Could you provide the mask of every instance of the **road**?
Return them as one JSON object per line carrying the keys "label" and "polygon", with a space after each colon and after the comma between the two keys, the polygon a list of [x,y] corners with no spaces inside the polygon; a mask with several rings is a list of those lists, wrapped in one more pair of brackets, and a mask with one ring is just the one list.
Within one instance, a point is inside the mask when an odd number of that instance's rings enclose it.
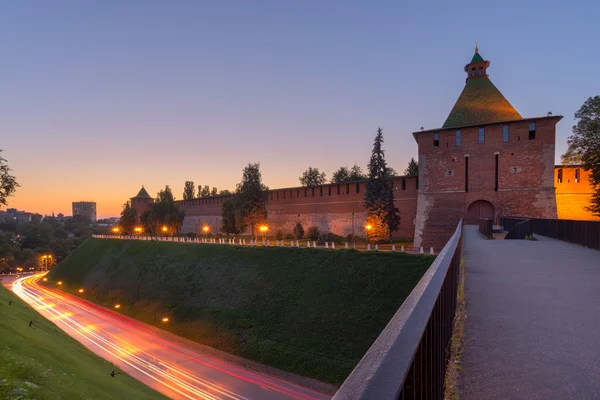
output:
{"label": "road", "polygon": [[329,399],[329,396],[268,375],[259,373],[199,352],[187,347],[182,343],[176,343],[168,340],[155,330],[139,322],[62,292],[41,286],[38,282],[42,275],[17,278],[13,283],[12,290],[45,317],[54,322],[57,326],[98,355],[110,361],[130,375],[167,396],[176,399],[199,399],[212,400],[216,399],[263,400],[288,399],[311,400]]}

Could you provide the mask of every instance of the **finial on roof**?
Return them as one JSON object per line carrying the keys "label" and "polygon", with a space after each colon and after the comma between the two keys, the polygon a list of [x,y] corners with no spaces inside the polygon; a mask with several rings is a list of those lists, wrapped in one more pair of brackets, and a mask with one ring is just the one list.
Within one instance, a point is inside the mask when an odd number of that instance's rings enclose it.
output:
{"label": "finial on roof", "polygon": [[479,51],[478,46],[478,42],[476,41],[475,53],[478,53],[478,49]]}

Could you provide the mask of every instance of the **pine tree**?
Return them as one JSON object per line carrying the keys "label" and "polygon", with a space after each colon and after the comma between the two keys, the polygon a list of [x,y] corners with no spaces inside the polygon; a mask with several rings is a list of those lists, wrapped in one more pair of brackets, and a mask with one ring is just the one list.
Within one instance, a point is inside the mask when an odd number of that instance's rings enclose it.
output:
{"label": "pine tree", "polygon": [[137,214],[135,209],[131,207],[129,202],[127,202],[123,205],[123,209],[120,216],[119,225],[121,230],[124,234],[129,233],[134,233],[134,228],[137,222]]}
{"label": "pine tree", "polygon": [[367,210],[367,219],[371,218],[374,220],[381,219],[387,226],[388,235],[399,229],[400,220],[397,207],[395,209],[393,191],[393,177],[391,173],[391,169],[386,164],[384,152],[382,148],[383,141],[383,133],[381,128],[379,128],[375,139],[371,157],[368,166],[369,173],[367,186],[364,203]]}
{"label": "pine tree", "polygon": [[407,167],[404,172],[405,177],[406,176],[418,176],[418,165],[417,161],[413,158],[411,158]]}

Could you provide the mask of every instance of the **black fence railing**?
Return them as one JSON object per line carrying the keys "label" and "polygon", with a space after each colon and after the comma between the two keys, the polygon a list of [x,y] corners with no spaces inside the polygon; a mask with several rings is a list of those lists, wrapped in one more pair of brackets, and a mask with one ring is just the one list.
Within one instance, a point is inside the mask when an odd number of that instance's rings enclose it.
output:
{"label": "black fence railing", "polygon": [[504,229],[504,230],[508,232],[505,237],[505,239],[524,239],[529,236],[533,234],[532,224],[532,220],[527,218],[511,217],[501,217],[500,222]]}
{"label": "black fence railing", "polygon": [[438,256],[376,340],[334,396],[333,400],[350,399],[424,399],[441,400],[444,396],[444,385],[449,353],[448,349],[451,336],[456,308],[459,274],[462,255],[462,219],[452,236]]}
{"label": "black fence railing", "polygon": [[484,236],[489,239],[493,239],[493,219],[479,218],[478,223],[478,228],[480,233]]}
{"label": "black fence railing", "polygon": [[600,250],[600,221],[586,221],[558,219],[531,219],[533,232],[537,234],[569,242],[590,248]]}

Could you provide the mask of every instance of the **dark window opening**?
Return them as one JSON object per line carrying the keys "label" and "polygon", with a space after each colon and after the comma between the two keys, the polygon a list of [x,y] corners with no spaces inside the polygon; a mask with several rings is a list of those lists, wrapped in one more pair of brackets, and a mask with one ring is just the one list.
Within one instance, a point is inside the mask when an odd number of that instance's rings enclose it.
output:
{"label": "dark window opening", "polygon": [[497,153],[495,156],[495,191],[498,191],[499,187],[499,156]]}
{"label": "dark window opening", "polygon": [[304,197],[307,197],[307,188],[305,188],[304,191]]}
{"label": "dark window opening", "polygon": [[346,194],[349,194],[350,192],[350,184],[346,184]]}
{"label": "dark window opening", "polygon": [[419,178],[420,177],[416,176],[416,188],[418,191],[419,187]]}
{"label": "dark window opening", "polygon": [[456,146],[460,146],[461,144],[461,132],[462,131],[458,130],[456,132]]}
{"label": "dark window opening", "polygon": [[273,200],[273,192],[270,192],[270,200]]}
{"label": "dark window opening", "polygon": [[509,140],[509,126],[507,125],[503,125],[503,142],[508,142]]}
{"label": "dark window opening", "polygon": [[331,196],[331,186],[328,186],[328,195]]}
{"label": "dark window opening", "polygon": [[575,172],[575,182],[578,183],[580,182],[580,169],[576,169]]}
{"label": "dark window opening", "polygon": [[469,182],[468,181],[469,163],[469,157],[465,157],[465,192],[468,192],[469,186],[468,187]]}
{"label": "dark window opening", "polygon": [[315,189],[316,188],[312,187],[312,197],[316,196],[315,195]]}
{"label": "dark window opening", "polygon": [[340,195],[340,184],[337,184],[337,195]]}
{"label": "dark window opening", "polygon": [[402,190],[406,190],[406,180],[404,177],[402,180]]}
{"label": "dark window opening", "polygon": [[322,186],[318,189],[320,189],[320,194],[318,195],[323,196],[323,187]]}
{"label": "dark window opening", "polygon": [[357,181],[356,186],[356,193],[360,193],[360,185]]}
{"label": "dark window opening", "polygon": [[297,189],[297,198],[300,198],[300,191],[301,190]]}
{"label": "dark window opening", "polygon": [[279,197],[279,192],[276,192],[276,198],[278,201]]}
{"label": "dark window opening", "polygon": [[479,128],[479,132],[478,143],[480,144],[484,144],[485,140],[485,129],[482,127]]}
{"label": "dark window opening", "polygon": [[529,140],[531,140],[535,139],[536,133],[536,124],[535,122],[531,122],[529,125]]}
{"label": "dark window opening", "polygon": [[557,177],[557,181],[558,183],[562,183],[563,177],[563,171],[564,170],[560,169],[558,171]]}
{"label": "dark window opening", "polygon": [[439,147],[439,133],[434,133],[433,136],[433,143],[434,147]]}
{"label": "dark window opening", "polygon": [[472,69],[470,70],[475,71],[476,69],[476,67],[472,67]]}

